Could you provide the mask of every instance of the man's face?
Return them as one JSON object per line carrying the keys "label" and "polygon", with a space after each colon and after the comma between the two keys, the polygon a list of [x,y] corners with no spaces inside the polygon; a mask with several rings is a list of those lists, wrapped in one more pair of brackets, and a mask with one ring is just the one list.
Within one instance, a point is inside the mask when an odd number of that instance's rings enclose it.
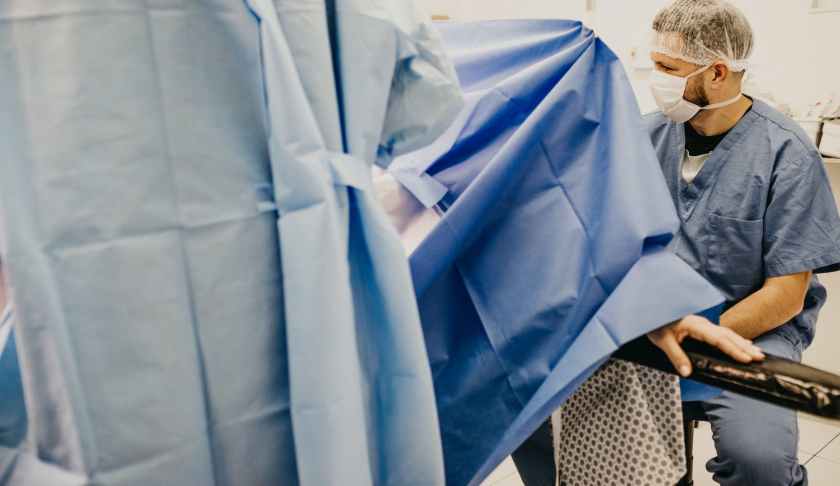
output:
{"label": "man's face", "polygon": [[[684,78],[700,69],[701,66],[668,56],[660,53],[652,52],[651,57],[655,68],[659,71],[667,74]],[[688,79],[687,85],[684,95],[684,99],[700,106],[705,106],[709,104],[708,97],[704,85],[704,79],[703,72]]]}

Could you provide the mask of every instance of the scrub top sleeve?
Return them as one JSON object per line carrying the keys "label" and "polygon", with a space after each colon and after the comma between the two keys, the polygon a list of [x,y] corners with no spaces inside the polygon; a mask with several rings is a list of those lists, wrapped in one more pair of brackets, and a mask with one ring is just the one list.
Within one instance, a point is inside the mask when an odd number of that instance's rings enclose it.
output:
{"label": "scrub top sleeve", "polygon": [[767,277],[776,277],[810,271],[825,273],[840,270],[840,215],[820,156],[815,155],[796,163],[784,164],[777,172],[771,186],[768,206],[765,215],[764,258]]}

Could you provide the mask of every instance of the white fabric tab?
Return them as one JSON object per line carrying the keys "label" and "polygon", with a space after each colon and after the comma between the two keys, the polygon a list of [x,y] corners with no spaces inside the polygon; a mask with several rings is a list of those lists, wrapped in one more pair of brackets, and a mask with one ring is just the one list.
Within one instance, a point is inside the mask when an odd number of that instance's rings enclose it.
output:
{"label": "white fabric tab", "polygon": [[12,314],[11,305],[7,303],[0,318],[0,358],[3,355],[12,329]]}
{"label": "white fabric tab", "polygon": [[395,179],[419,201],[427,208],[431,208],[441,201],[448,191],[446,187],[435,179],[426,173],[418,174],[410,169],[398,169],[388,171]]}

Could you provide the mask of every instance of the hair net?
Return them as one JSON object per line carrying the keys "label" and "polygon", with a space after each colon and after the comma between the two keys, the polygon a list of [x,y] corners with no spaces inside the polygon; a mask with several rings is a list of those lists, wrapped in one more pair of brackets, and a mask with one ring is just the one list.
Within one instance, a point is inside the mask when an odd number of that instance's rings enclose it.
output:
{"label": "hair net", "polygon": [[753,49],[753,33],[750,24],[741,11],[729,2],[721,0],[677,0],[660,10],[653,20],[654,37],[652,51],[699,65],[708,65],[718,61],[725,62],[732,71],[740,72],[747,68],[748,61]]}

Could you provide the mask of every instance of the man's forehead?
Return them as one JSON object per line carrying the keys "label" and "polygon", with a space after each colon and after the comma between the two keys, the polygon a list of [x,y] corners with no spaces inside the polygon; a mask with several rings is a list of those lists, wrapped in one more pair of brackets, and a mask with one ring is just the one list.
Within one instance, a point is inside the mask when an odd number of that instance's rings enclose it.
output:
{"label": "man's forehead", "polygon": [[678,68],[694,66],[694,64],[679,58],[672,56],[668,54],[677,54],[683,52],[684,44],[683,36],[675,32],[653,32],[651,57],[654,62],[661,62]]}
{"label": "man's forehead", "polygon": [[659,52],[651,52],[650,55],[651,59],[656,62],[660,62],[669,64],[673,64],[675,65],[682,61],[678,59]]}
{"label": "man's forehead", "polygon": [[651,52],[650,56],[652,61],[664,64],[678,69],[685,68],[691,68],[696,67],[696,65],[681,59],[677,58],[658,52]]}

